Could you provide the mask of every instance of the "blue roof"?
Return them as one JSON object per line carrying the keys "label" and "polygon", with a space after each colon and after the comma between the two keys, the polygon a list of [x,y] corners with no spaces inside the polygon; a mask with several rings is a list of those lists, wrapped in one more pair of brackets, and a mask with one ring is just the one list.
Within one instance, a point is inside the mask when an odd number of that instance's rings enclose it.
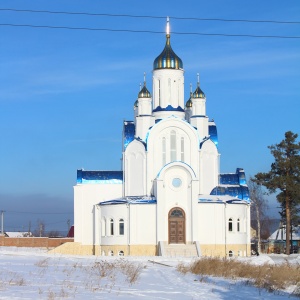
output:
{"label": "blue roof", "polygon": [[133,141],[135,133],[135,125],[133,121],[124,121],[123,130],[123,147],[124,147],[123,151],[124,151],[130,142]]}
{"label": "blue roof", "polygon": [[219,179],[219,185],[217,186],[212,190],[210,194],[213,195],[227,195],[244,200],[249,201],[250,201],[249,189],[248,188],[247,184],[244,170],[241,168],[237,168],[235,173],[220,174]]}
{"label": "blue roof", "polygon": [[211,191],[210,195],[221,195],[219,196],[228,195],[242,200],[246,200],[249,201],[250,199],[249,194],[249,190],[247,186],[221,186],[221,185],[216,187]]}
{"label": "blue roof", "polygon": [[170,105],[166,106],[168,107],[163,108],[160,106],[156,107],[153,111],[153,112],[164,111],[177,111],[184,112],[184,109],[180,106],[176,107],[178,108],[173,107]]}
{"label": "blue roof", "polygon": [[101,202],[97,205],[105,206],[103,205],[109,205],[128,204],[156,204],[157,202],[156,198],[152,196],[126,196],[128,197],[119,198]]}
{"label": "blue roof", "polygon": [[77,171],[77,183],[80,184],[96,184],[94,183],[103,184],[121,184],[123,181],[123,171],[87,171],[80,169],[78,170]]}
{"label": "blue roof", "polygon": [[216,125],[209,125],[209,131],[210,139],[214,142],[217,147],[218,147],[218,142],[217,127]]}
{"label": "blue roof", "polygon": [[245,185],[247,184],[244,170],[241,168],[237,168],[235,173],[220,174],[220,184],[222,185],[226,185],[230,184],[235,185]]}

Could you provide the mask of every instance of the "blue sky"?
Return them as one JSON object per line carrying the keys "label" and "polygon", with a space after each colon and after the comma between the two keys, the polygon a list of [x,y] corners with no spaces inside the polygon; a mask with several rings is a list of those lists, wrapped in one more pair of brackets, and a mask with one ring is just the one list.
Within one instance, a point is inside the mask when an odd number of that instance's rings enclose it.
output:
{"label": "blue sky", "polygon": [[[38,219],[45,222],[47,230],[66,230],[68,218],[73,223],[73,187],[76,182],[76,169],[83,168],[87,170],[120,170],[122,121],[133,119],[133,106],[145,71],[150,90],[152,65],[155,58],[163,49],[165,42],[165,34],[54,29],[0,26],[0,117],[1,141],[0,210],[5,210],[5,230],[27,230],[29,222],[35,227]],[[183,61],[185,72],[185,99],[189,98],[189,83],[196,87],[196,73],[200,73],[201,87],[207,96],[207,114],[218,125],[219,149],[221,156],[221,172],[235,172],[236,167],[243,167],[248,177],[262,171],[268,171],[272,160],[267,146],[281,141],[288,130],[300,134],[300,39],[235,37],[176,34],[172,32],[187,32],[241,34],[272,36],[300,36],[300,24],[286,24],[181,20],[172,17],[294,21],[300,22],[300,1],[221,1],[151,1],[143,3],[139,1],[53,1],[28,1],[2,0],[0,8],[138,15],[171,17],[171,40],[173,49]],[[0,23],[138,30],[165,31],[165,19],[74,15],[0,11]],[[274,215],[276,203],[271,201],[270,215]]]}

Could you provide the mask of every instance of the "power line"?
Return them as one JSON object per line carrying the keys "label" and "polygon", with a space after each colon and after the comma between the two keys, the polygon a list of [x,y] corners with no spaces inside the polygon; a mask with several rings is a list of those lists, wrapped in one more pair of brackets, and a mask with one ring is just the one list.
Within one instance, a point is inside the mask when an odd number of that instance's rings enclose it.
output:
{"label": "power line", "polygon": [[73,212],[56,213],[44,212],[29,212],[13,211],[6,211],[7,213],[11,213],[26,214],[47,214],[52,215],[50,214],[60,215],[73,214]]}
{"label": "power line", "polygon": [[[96,16],[119,17],[141,18],[162,19],[166,19],[166,16],[158,16],[142,15],[120,14],[97,13],[81,12],[59,11],[37,10],[22,9],[6,8],[0,8],[0,11],[26,12],[35,13],[61,14],[72,15],[77,15]],[[259,20],[239,19],[235,19],[213,18],[204,18],[188,17],[184,17],[170,16],[170,18],[180,20],[184,20],[207,21],[211,21],[232,22],[236,22],[259,23],[264,23],[287,24],[300,24],[300,21],[289,21],[267,20]]]}
{"label": "power line", "polygon": [[[119,29],[103,28],[78,27],[60,26],[41,25],[25,24],[19,24],[5,23],[7,24],[2,23],[0,26],[21,27],[37,28],[58,29],[76,30],[97,31],[123,32],[138,33],[166,34],[162,31],[140,30]],[[300,36],[285,36],[267,35],[263,35],[241,34],[232,34],[214,33],[210,33],[188,32],[172,32],[172,34],[181,35],[190,35],[213,36],[236,37],[241,37],[264,38],[269,38],[292,39],[300,39]]]}

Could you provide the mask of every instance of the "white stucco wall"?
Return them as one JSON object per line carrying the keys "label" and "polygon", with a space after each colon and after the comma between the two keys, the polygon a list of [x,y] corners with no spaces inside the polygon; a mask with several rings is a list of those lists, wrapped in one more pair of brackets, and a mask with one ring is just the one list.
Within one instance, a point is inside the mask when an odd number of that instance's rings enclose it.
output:
{"label": "white stucco wall", "polygon": [[[249,233],[248,223],[249,224],[248,214],[249,206],[248,204],[226,204],[221,202],[219,203],[199,203],[197,215],[198,223],[198,239],[200,244],[225,244],[242,244],[244,245],[250,242],[248,237]],[[232,231],[229,231],[229,225],[228,227],[229,218],[232,218]],[[237,230],[237,224],[238,218],[240,221],[240,231]]]}
{"label": "white stucco wall", "polygon": [[[170,210],[175,207],[181,208],[185,214],[185,236],[187,242],[193,242],[193,229],[195,225],[195,211],[192,209],[197,201],[198,182],[193,171],[189,166],[179,162],[174,162],[164,168],[161,172],[160,176],[155,180],[157,201],[157,237],[158,241],[169,241],[169,236],[168,219]],[[173,184],[173,178],[179,179],[181,182],[180,186],[176,187]]]}
{"label": "white stucco wall", "polygon": [[171,69],[158,69],[153,71],[153,108],[160,106],[164,108],[170,105],[175,108],[179,106],[184,107],[184,78],[183,74],[184,74],[183,70]]}
{"label": "white stucco wall", "polygon": [[211,190],[218,185],[219,165],[219,156],[217,148],[215,144],[210,140],[208,140],[203,143],[200,154],[200,187],[199,194],[210,194]]}
{"label": "white stucco wall", "polygon": [[122,184],[79,184],[74,187],[74,231],[75,229],[74,241],[82,243],[84,245],[93,245],[96,241],[97,233],[95,224],[96,220],[95,209],[95,205],[102,201],[109,200],[115,198],[122,197]]}
{"label": "white stucco wall", "polygon": [[145,147],[140,141],[134,140],[127,146],[125,153],[124,152],[125,166],[124,180],[125,186],[125,196],[129,196],[146,195],[146,175],[147,177],[146,170],[146,154]]}

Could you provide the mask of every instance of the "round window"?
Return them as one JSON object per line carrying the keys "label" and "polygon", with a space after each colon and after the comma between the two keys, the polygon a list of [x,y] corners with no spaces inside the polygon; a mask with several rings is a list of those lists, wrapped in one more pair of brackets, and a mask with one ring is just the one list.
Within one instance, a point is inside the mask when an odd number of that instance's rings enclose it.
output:
{"label": "round window", "polygon": [[182,182],[180,178],[174,178],[172,181],[172,185],[177,188],[181,186]]}

